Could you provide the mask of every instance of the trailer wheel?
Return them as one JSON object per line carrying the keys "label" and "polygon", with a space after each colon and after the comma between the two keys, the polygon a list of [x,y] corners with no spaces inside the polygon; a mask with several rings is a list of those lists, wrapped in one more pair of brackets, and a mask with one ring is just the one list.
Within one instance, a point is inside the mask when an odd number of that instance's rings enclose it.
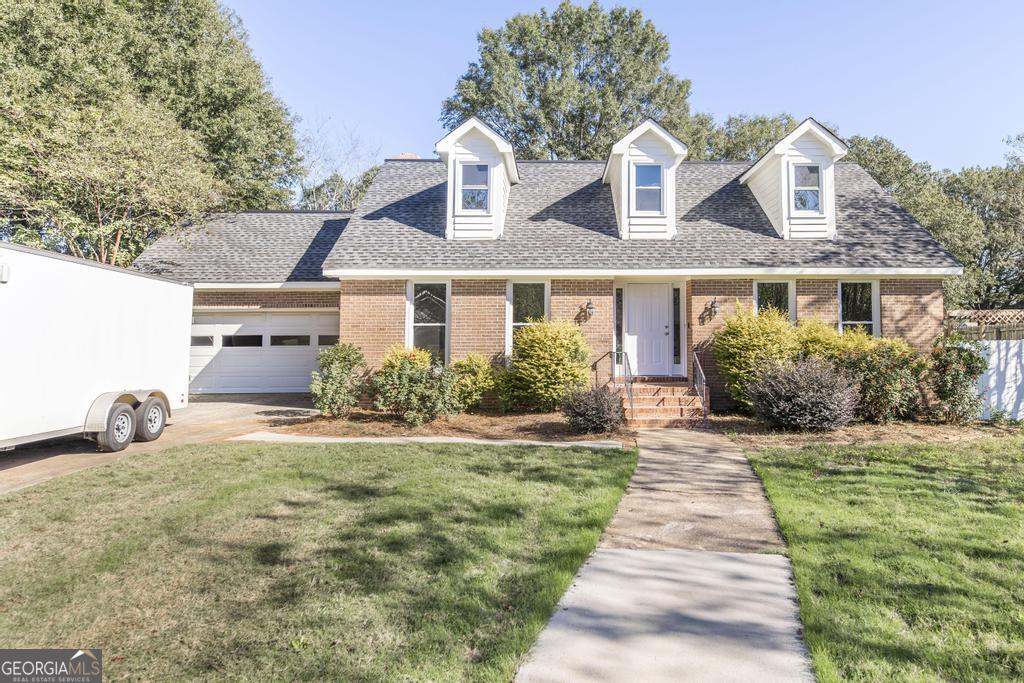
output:
{"label": "trailer wheel", "polygon": [[162,399],[152,395],[135,409],[135,419],[136,423],[135,434],[135,439],[144,442],[154,441],[160,437],[166,425],[167,409]]}
{"label": "trailer wheel", "polygon": [[100,450],[110,452],[120,451],[126,448],[131,442],[135,434],[136,420],[135,413],[130,405],[123,403],[117,403],[112,407],[108,418],[106,431],[96,433],[97,444]]}

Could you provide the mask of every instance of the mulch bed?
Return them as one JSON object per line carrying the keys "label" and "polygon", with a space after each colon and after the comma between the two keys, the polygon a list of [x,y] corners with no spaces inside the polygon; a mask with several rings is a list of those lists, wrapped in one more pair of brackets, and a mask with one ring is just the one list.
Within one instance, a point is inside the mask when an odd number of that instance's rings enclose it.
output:
{"label": "mulch bed", "polygon": [[391,416],[378,412],[359,410],[344,418],[315,417],[299,421],[288,421],[276,426],[275,430],[290,434],[347,437],[400,436],[445,436],[487,439],[516,439],[561,442],[593,440],[619,440],[628,448],[636,447],[635,432],[625,429],[609,434],[576,434],[570,431],[563,417],[558,413],[505,414],[475,412],[440,418],[418,427],[410,426]]}
{"label": "mulch bed", "polygon": [[922,442],[945,443],[1010,436],[1022,433],[1022,428],[1007,426],[1000,427],[981,422],[966,425],[951,425],[912,421],[894,422],[882,425],[865,423],[853,424],[837,431],[825,433],[805,433],[774,430],[751,417],[739,414],[718,414],[711,416],[711,428],[721,432],[745,449],[756,450],[778,447],[798,447],[821,444],[838,445],[864,445],[890,443],[915,443]]}

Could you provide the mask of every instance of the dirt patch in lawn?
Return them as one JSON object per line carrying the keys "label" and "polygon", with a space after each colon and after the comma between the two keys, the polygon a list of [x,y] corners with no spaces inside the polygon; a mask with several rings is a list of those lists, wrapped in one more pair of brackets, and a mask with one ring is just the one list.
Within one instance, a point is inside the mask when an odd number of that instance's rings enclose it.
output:
{"label": "dirt patch in lawn", "polygon": [[636,433],[626,428],[610,434],[574,434],[559,413],[521,414],[467,413],[442,418],[415,428],[387,415],[370,411],[355,411],[346,418],[315,417],[304,421],[276,426],[273,431],[311,436],[355,437],[426,436],[445,436],[484,439],[513,439],[564,442],[587,440],[616,440],[631,448],[636,446]]}
{"label": "dirt patch in lawn", "polygon": [[737,414],[718,414],[710,417],[712,428],[723,433],[743,448],[753,450],[777,447],[799,447],[818,444],[843,445],[864,445],[894,443],[916,443],[920,442],[945,443],[1010,436],[1022,433],[1021,427],[995,426],[980,422],[960,426],[908,421],[882,425],[863,423],[854,424],[834,432],[824,433],[805,433],[774,430],[751,417]]}

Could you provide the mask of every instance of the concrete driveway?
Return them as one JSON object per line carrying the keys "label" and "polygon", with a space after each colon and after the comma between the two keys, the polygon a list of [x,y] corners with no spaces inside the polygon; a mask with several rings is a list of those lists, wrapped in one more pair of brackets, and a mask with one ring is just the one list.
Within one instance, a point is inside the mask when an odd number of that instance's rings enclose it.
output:
{"label": "concrete driveway", "polygon": [[63,439],[24,446],[0,455],[0,494],[24,488],[52,478],[137,454],[148,453],[183,444],[222,441],[235,436],[304,419],[317,413],[308,395],[284,394],[240,394],[236,395],[211,395],[190,397],[189,407],[173,412],[161,439],[147,443],[134,443],[119,453],[98,453],[94,443],[80,438]]}

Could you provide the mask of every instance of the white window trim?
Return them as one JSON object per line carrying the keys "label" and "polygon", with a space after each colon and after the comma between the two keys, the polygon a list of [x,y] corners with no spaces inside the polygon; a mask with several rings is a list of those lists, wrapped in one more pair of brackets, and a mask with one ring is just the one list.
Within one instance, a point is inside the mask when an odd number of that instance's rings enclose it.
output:
{"label": "white window trim", "polygon": [[[406,285],[405,345],[406,349],[412,349],[414,336],[414,296],[415,286],[421,284],[445,284],[445,338],[444,361],[445,366],[449,363],[451,336],[451,280],[407,280]],[[430,324],[436,326],[440,324]]]}
{"label": "white window trim", "polygon": [[842,284],[869,283],[871,287],[872,309],[872,321],[846,321],[845,325],[872,324],[873,337],[881,337],[881,315],[880,292],[879,281],[875,280],[840,280],[837,285],[838,328],[841,334],[844,329],[844,315],[842,309]]}
{"label": "white window trim", "polygon": [[[634,161],[630,163],[630,215],[641,217],[666,217],[666,200],[665,191],[666,186],[665,177],[665,168],[664,164],[654,161]],[[636,177],[636,169],[640,166],[657,166],[660,170],[660,205],[659,210],[655,211],[640,210],[637,208],[636,195],[638,188]],[[654,189],[649,187],[645,187],[645,189]]]}
{"label": "white window trim", "polygon": [[[494,166],[483,161],[466,159],[459,161],[456,170],[456,174],[455,215],[470,216],[490,216],[492,212],[493,180]],[[487,184],[486,188],[487,194],[487,208],[483,210],[475,209],[467,209],[463,207],[462,198],[463,189],[481,189],[480,186],[470,186],[463,188],[463,167],[467,165],[483,165],[487,167]]]}
{"label": "white window trim", "polygon": [[506,362],[511,358],[514,327],[513,318],[513,284],[544,284],[544,314],[545,318],[551,318],[551,313],[550,280],[534,280],[506,280],[506,289],[505,326],[505,350]]}
{"label": "white window trim", "polygon": [[759,311],[758,284],[785,283],[788,287],[788,302],[789,310],[788,312],[791,322],[797,321],[796,298],[796,280],[792,279],[784,280],[757,280],[753,281],[753,313],[756,317]]}
{"label": "white window trim", "polygon": [[[794,161],[790,163],[789,178],[790,182],[789,203],[791,214],[796,217],[804,216],[811,217],[820,217],[826,214],[826,199],[824,189],[824,164],[817,161],[808,160],[806,161]],[[807,210],[797,209],[795,203],[795,195],[798,190],[817,189],[819,200],[819,210]],[[802,186],[798,187],[796,183],[795,174],[797,167],[806,167],[809,166],[818,166],[818,187]]]}

